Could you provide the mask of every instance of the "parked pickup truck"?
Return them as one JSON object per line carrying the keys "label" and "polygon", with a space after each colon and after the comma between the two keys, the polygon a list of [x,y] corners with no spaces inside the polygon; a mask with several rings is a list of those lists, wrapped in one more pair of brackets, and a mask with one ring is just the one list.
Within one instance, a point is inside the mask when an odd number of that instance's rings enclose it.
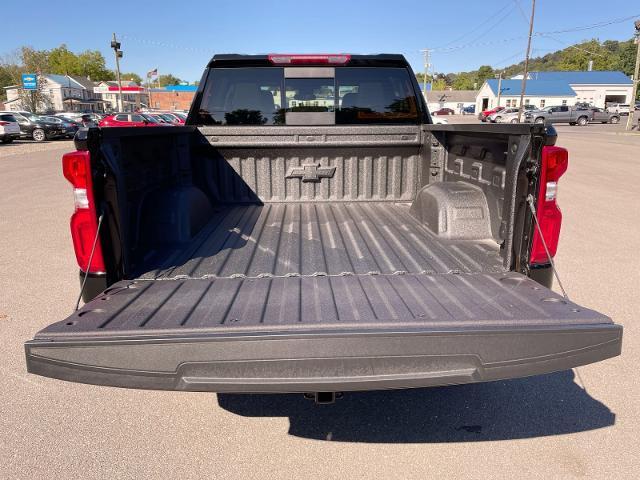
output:
{"label": "parked pickup truck", "polygon": [[592,120],[592,113],[589,109],[566,106],[550,106],[539,110],[533,110],[525,112],[525,121],[543,124],[567,123],[573,125],[585,126]]}
{"label": "parked pickup truck", "polygon": [[72,315],[41,330],[25,345],[28,370],[35,374],[82,383],[135,388],[227,392],[305,392],[330,401],[333,392],[459,384],[527,376],[571,368],[619,355],[623,328],[603,314],[578,305],[551,290],[551,259],[557,250],[562,216],[556,202],[557,185],[568,166],[568,151],[555,145],[554,128],[535,124],[433,125],[411,68],[401,55],[338,55],[217,55],[208,63],[185,125],[153,129],[120,127],[83,129],[75,139],[77,150],[62,157],[63,174],[73,187],[75,207],[70,226],[86,304]]}

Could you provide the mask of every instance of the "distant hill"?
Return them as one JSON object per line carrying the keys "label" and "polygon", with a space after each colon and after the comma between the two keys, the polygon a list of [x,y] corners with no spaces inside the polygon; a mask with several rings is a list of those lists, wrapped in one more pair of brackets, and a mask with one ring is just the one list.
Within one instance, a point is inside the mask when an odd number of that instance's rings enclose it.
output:
{"label": "distant hill", "polygon": [[[608,40],[601,42],[597,39],[588,40],[545,55],[531,58],[529,64],[529,71],[574,70],[587,70],[589,61],[593,60],[593,70],[619,70],[631,76],[635,67],[636,47],[633,40],[623,41]],[[495,68],[485,65],[476,70],[467,72],[449,73],[438,73],[433,76],[433,89],[438,90],[450,87],[456,90],[466,90],[479,89],[487,78],[492,78],[502,70],[507,78],[522,72],[524,68],[524,61],[501,68]],[[418,80],[422,82],[422,74],[417,74]]]}

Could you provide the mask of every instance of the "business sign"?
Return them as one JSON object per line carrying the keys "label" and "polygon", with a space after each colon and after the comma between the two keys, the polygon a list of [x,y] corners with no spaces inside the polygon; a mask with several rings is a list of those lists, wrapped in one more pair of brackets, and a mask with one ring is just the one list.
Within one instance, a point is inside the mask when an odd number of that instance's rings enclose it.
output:
{"label": "business sign", "polygon": [[22,83],[23,89],[28,90],[37,90],[37,75],[35,74],[22,74]]}
{"label": "business sign", "polygon": [[[119,86],[97,86],[92,90],[96,93],[119,93]],[[122,93],[143,93],[145,88],[136,86],[122,86]]]}

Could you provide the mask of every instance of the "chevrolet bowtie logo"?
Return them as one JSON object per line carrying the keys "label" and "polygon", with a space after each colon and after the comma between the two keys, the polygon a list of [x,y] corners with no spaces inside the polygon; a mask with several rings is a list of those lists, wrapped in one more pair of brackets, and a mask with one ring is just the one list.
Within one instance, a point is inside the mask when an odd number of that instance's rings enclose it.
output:
{"label": "chevrolet bowtie logo", "polygon": [[323,178],[332,178],[337,167],[324,167],[319,164],[305,164],[303,165],[290,168],[285,178],[300,178],[304,182],[318,182]]}

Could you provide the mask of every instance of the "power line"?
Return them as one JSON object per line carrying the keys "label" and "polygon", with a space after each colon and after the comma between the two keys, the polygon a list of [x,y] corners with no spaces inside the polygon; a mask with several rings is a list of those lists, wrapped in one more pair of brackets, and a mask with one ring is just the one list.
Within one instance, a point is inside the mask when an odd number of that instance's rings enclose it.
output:
{"label": "power line", "polygon": [[527,24],[529,23],[529,20],[526,13],[523,8],[520,2],[520,0],[512,0],[515,4],[522,17]]}
{"label": "power line", "polygon": [[[550,35],[561,33],[567,33],[577,31],[582,31],[599,28],[628,21],[628,20],[640,17],[640,14],[639,14],[621,18],[613,19],[594,24],[572,27],[567,29],[555,31],[535,32],[534,31],[533,36],[544,37]],[[509,38],[482,42],[471,42],[460,45],[445,48],[435,49],[433,51],[443,53],[447,53],[473,47],[493,45],[510,42],[528,37],[525,36],[518,36]]]}
{"label": "power line", "polygon": [[558,43],[566,46],[566,48],[572,48],[586,53],[590,55],[602,57],[606,57],[606,55],[600,54],[602,53],[592,52],[583,48],[579,47],[575,45],[568,44],[568,43],[560,40],[550,35],[546,34],[541,36],[544,38],[547,38],[554,41]]}
{"label": "power line", "polygon": [[158,47],[163,48],[169,48],[182,50],[196,52],[202,52],[210,54],[212,50],[203,48],[195,47],[191,47],[163,42],[159,42],[154,40],[150,40],[145,38],[141,38],[127,34],[122,34],[121,38],[145,45],[149,45]]}
{"label": "power line", "polygon": [[[485,37],[489,33],[493,30],[506,18],[512,13],[513,9],[513,4],[509,4],[511,5],[511,9],[507,10],[505,14],[500,17],[494,22],[486,29],[467,44],[465,45],[472,45],[476,44],[477,40]],[[433,51],[447,51],[452,49],[456,49],[455,47],[445,48],[447,47],[434,48]]]}
{"label": "power line", "polygon": [[527,37],[521,36],[514,37],[503,39],[495,40],[484,42],[474,42],[466,44],[448,48],[440,50],[437,52],[447,53],[464,49],[472,47],[492,45],[500,44],[522,39]]}
{"label": "power line", "polygon": [[523,56],[526,52],[526,50],[522,50],[499,61],[492,64],[496,67],[498,67],[504,64],[510,60],[517,57]]}
{"label": "power line", "polygon": [[640,13],[634,15],[603,21],[598,23],[581,26],[571,27],[567,29],[553,31],[543,32],[536,32],[535,35],[543,35],[563,33],[573,32],[578,31],[582,31],[599,28],[632,20],[640,17]]}
{"label": "power line", "polygon": [[496,16],[503,12],[503,11],[509,7],[513,8],[513,4],[508,1],[502,8],[497,11],[492,13],[490,17],[489,17],[472,29],[467,32],[461,36],[445,44],[435,48],[436,50],[444,48],[461,40],[465,38],[471,34],[477,31],[485,25],[496,18]]}

